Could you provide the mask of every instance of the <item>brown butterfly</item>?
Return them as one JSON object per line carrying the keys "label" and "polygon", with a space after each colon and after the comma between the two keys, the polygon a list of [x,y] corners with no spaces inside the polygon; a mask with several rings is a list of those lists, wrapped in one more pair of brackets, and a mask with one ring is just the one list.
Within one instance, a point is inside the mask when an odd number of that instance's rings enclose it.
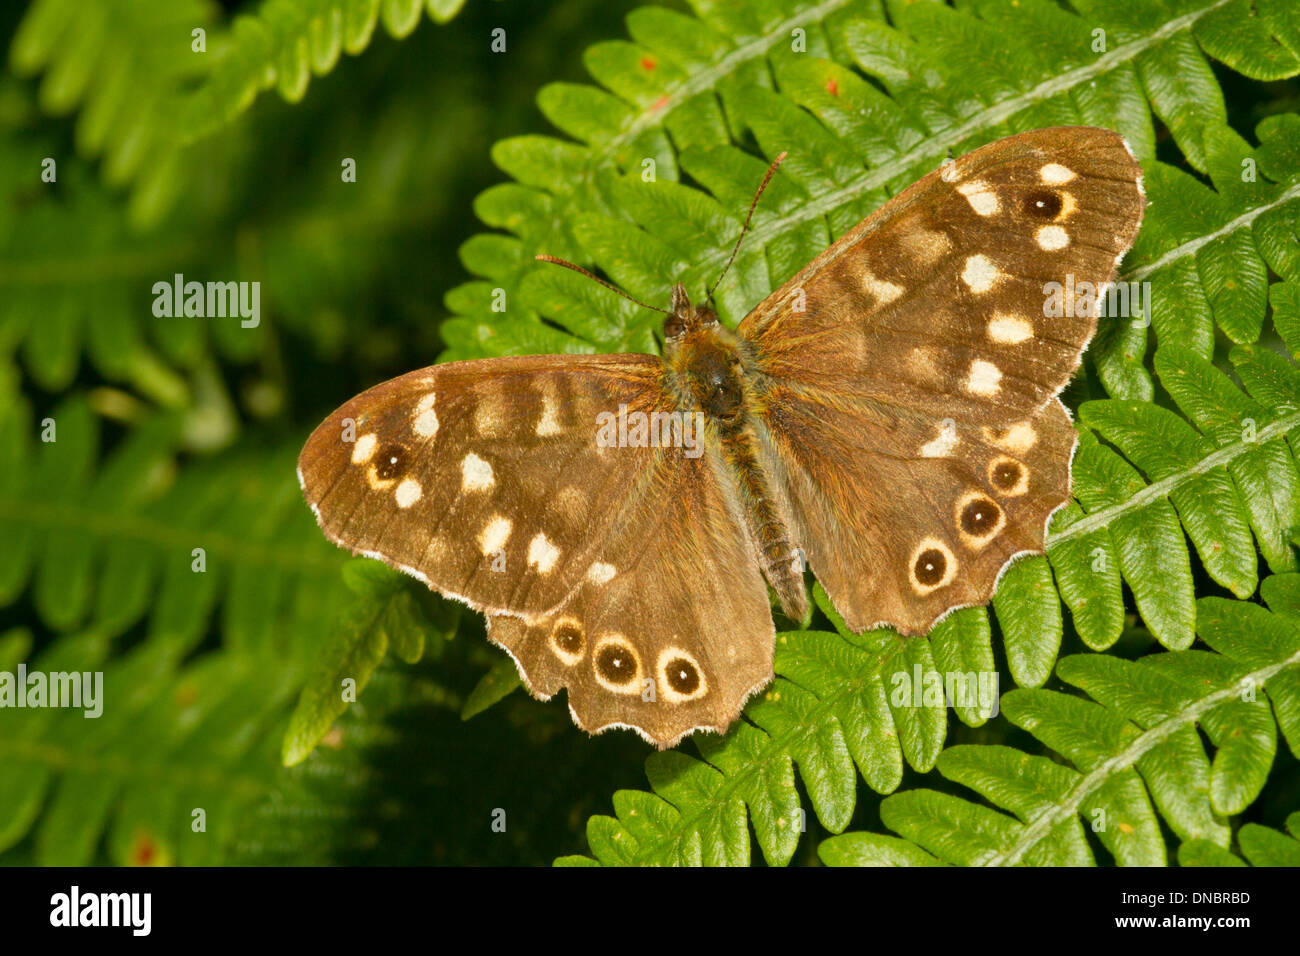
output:
{"label": "brown butterfly", "polygon": [[299,482],[328,539],[380,559],[486,614],[490,639],[511,654],[529,691],[545,700],[565,687],[575,723],[591,732],[628,726],[663,749],[696,730],[724,731],[773,675],[774,630],[765,580],[793,621],[806,616],[804,558],[851,629],[890,625],[906,635],[923,634],[952,609],[985,603],[1014,556],[1042,552],[1047,518],[1069,499],[1075,431],[1059,396],[1096,328],[1096,308],[1046,318],[1049,284],[1104,289],[1135,237],[1145,208],[1140,168],[1121,136],[1099,128],[1068,127],[1012,135],[944,165],[886,203],[756,307],[733,332],[676,286],[664,328],[664,355],[547,355],[458,362],[419,370],[374,387],[346,403],[313,432],[299,459]]}

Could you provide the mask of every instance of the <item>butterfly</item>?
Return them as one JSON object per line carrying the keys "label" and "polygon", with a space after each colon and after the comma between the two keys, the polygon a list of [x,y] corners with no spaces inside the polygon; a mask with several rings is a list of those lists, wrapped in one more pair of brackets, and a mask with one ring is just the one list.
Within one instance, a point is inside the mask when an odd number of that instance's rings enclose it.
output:
{"label": "butterfly", "polygon": [[573,720],[589,732],[626,726],[663,749],[697,730],[723,732],[773,676],[774,631],[768,585],[792,621],[807,615],[806,563],[852,630],[891,626],[904,635],[922,635],[953,609],[986,603],[1014,557],[1043,552],[1047,520],[1069,500],[1076,431],[1060,398],[1097,326],[1096,300],[1060,314],[1044,307],[1051,287],[1105,290],[1138,232],[1145,204],[1140,167],[1121,135],[1101,128],[1065,127],[1014,134],[948,162],[897,195],[819,255],[731,329],[675,285],[663,329],[663,354],[545,355],[462,361],[421,369],[376,386],[345,403],[312,432],[299,459],[299,481],[326,537],[354,552],[382,560],[487,615],[488,638],[511,654],[530,693],[546,700],[565,687]]}

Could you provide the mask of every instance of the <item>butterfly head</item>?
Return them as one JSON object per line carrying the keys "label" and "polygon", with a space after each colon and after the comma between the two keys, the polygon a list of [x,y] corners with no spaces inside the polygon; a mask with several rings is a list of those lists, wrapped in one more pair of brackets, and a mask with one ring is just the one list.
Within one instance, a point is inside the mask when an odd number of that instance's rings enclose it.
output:
{"label": "butterfly head", "polygon": [[671,308],[664,321],[663,332],[666,346],[670,349],[680,344],[693,333],[718,326],[718,317],[714,310],[706,306],[696,307],[691,304],[685,287],[680,283],[673,286]]}

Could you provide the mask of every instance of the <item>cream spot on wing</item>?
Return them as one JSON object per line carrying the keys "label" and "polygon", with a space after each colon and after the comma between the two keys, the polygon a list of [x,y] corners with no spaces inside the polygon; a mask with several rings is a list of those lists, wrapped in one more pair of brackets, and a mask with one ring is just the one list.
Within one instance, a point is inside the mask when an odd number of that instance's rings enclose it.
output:
{"label": "cream spot on wing", "polygon": [[996,313],[990,321],[987,329],[990,339],[1000,344],[1018,344],[1033,337],[1033,328],[1030,322],[1021,317],[1004,313]]}
{"label": "cream spot on wing", "polygon": [[436,392],[430,392],[423,396],[417,405],[413,426],[414,431],[422,437],[431,438],[436,434],[439,426],[439,420],[433,407],[436,399]]}
{"label": "cream spot on wing", "polygon": [[587,508],[587,497],[583,491],[574,486],[564,486],[556,496],[556,508],[564,523],[571,526],[579,523],[585,520]]}
{"label": "cream spot on wing", "polygon": [[921,596],[928,594],[951,583],[955,577],[958,569],[958,563],[950,547],[938,538],[927,537],[916,546],[909,559],[909,582],[914,592]]}
{"label": "cream spot on wing", "polygon": [[877,278],[871,273],[864,270],[863,274],[862,283],[864,290],[875,297],[877,306],[887,305],[897,299],[906,291],[903,286]]}
{"label": "cream spot on wing", "polygon": [[1048,163],[1041,168],[1040,175],[1042,182],[1051,185],[1058,185],[1066,183],[1076,178],[1076,173],[1067,167],[1057,163]]}
{"label": "cream spot on wing", "polygon": [[542,395],[543,409],[535,430],[538,437],[547,437],[559,434],[562,430],[558,419],[559,405],[554,394],[547,392]]}
{"label": "cream spot on wing", "polygon": [[398,485],[395,494],[395,499],[399,508],[405,509],[416,503],[422,497],[422,489],[419,482],[410,478],[406,478]]}
{"label": "cream spot on wing", "polygon": [[377,445],[377,436],[373,433],[367,433],[358,438],[355,442],[351,457],[351,463],[359,465],[368,462],[375,452]]}
{"label": "cream spot on wing", "polygon": [[500,515],[495,515],[487,523],[478,537],[481,552],[486,556],[491,555],[501,549],[509,539],[512,529],[512,521]]}
{"label": "cream spot on wing", "polygon": [[1035,444],[1037,436],[1035,430],[1028,421],[1013,424],[999,432],[986,427],[982,430],[985,438],[991,443],[1007,451],[1017,454],[1022,454]]}
{"label": "cream spot on wing", "polygon": [[990,290],[1001,277],[1001,272],[988,258],[981,254],[977,254],[967,258],[961,278],[973,293],[984,293]]}
{"label": "cream spot on wing", "polygon": [[476,432],[481,436],[490,438],[499,436],[503,429],[505,423],[500,403],[495,397],[485,395],[480,397],[473,414],[473,422]]}
{"label": "cream spot on wing", "polygon": [[1061,191],[1059,194],[1062,201],[1062,207],[1056,218],[1059,220],[1063,220],[1067,219],[1077,211],[1078,206],[1073,194],[1067,191]]}
{"label": "cream spot on wing", "polygon": [[680,647],[670,646],[661,651],[657,661],[656,671],[658,693],[667,702],[677,704],[703,698],[708,692],[708,683],[697,659],[689,652]]}
{"label": "cream spot on wing", "polygon": [[942,424],[936,437],[921,447],[921,456],[928,458],[942,458],[951,457],[953,451],[959,443],[956,427],[950,420]]}
{"label": "cream spot on wing", "polygon": [[1000,370],[995,364],[982,360],[974,360],[971,364],[967,385],[968,390],[976,394],[987,397],[995,394],[999,391],[1002,374]]}
{"label": "cream spot on wing", "polygon": [[1069,245],[1069,235],[1063,227],[1058,225],[1048,225],[1040,228],[1035,235],[1038,246],[1045,251],[1058,251]]}
{"label": "cream spot on wing", "polygon": [[540,573],[547,574],[553,569],[560,556],[560,550],[547,539],[544,533],[539,533],[530,540],[527,557],[527,563],[531,566],[535,566]]}
{"label": "cream spot on wing", "polygon": [[1001,208],[996,194],[984,181],[976,180],[964,183],[957,187],[958,192],[965,196],[973,210],[980,216],[988,216],[996,214]]}
{"label": "cream spot on wing", "polygon": [[446,561],[450,553],[450,549],[446,539],[439,535],[435,535],[427,541],[423,555],[423,563],[440,563]]}
{"label": "cream spot on wing", "polygon": [[920,266],[929,266],[936,263],[952,250],[952,242],[944,232],[923,227],[918,222],[899,236],[899,240],[906,253]]}
{"label": "cream spot on wing", "polygon": [[602,562],[595,562],[589,568],[587,574],[588,580],[598,585],[603,585],[607,583],[616,576],[616,569],[613,565]]}
{"label": "cream spot on wing", "polygon": [[942,181],[951,183],[958,178],[958,170],[954,160],[950,158],[944,160],[939,167]]}
{"label": "cream spot on wing", "polygon": [[462,462],[462,491],[480,491],[490,489],[495,483],[494,474],[490,463],[471,452],[466,455]]}
{"label": "cream spot on wing", "polygon": [[929,347],[920,346],[912,349],[909,353],[906,361],[909,369],[914,376],[923,381],[931,382],[935,381],[940,377],[935,350]]}

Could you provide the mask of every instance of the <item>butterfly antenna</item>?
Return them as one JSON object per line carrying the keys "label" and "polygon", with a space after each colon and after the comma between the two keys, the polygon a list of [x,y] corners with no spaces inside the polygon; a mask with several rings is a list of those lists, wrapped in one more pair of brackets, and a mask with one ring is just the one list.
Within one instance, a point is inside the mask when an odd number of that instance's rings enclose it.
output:
{"label": "butterfly antenna", "polygon": [[735,244],[726,265],[708,291],[707,298],[712,301],[713,293],[724,277],[737,256],[740,245],[750,225],[755,210],[760,198],[780,165],[787,156],[787,151],[782,151],[773,161],[758,188],[749,208],[747,216],[740,235]]}
{"label": "butterfly antenna", "polygon": [[640,306],[660,313],[669,314],[669,310],[653,306],[638,300],[609,282],[599,277],[582,267],[563,259],[546,254],[537,254],[534,259],[565,267],[585,276],[619,295]]}

